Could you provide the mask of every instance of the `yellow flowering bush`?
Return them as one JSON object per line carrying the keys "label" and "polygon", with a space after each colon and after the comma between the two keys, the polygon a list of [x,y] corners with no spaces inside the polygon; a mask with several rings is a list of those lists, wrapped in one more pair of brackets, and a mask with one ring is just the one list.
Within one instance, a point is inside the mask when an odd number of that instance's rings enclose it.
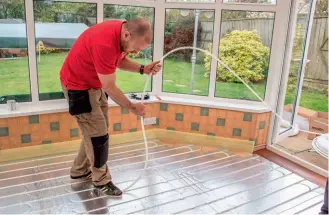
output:
{"label": "yellow flowering bush", "polygon": [[[222,61],[229,67],[242,79],[247,82],[257,82],[263,80],[268,70],[268,64],[270,55],[270,51],[268,47],[263,44],[261,39],[256,31],[241,31],[235,30],[230,33],[226,34],[220,41],[219,54],[221,62]],[[218,63],[217,68],[217,81],[234,82],[240,82],[232,73],[228,71],[225,67]],[[210,73],[211,57],[212,56],[206,55],[204,59],[205,67],[206,71],[204,76],[208,77]],[[211,53],[211,45],[208,46]]]}

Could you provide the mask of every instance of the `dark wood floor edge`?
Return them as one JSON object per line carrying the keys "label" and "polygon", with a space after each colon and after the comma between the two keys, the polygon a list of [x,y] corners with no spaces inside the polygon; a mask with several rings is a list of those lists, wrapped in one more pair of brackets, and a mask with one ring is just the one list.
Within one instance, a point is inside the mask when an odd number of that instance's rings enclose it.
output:
{"label": "dark wood floor edge", "polygon": [[273,162],[287,169],[316,184],[324,188],[325,188],[327,178],[306,168],[287,159],[273,152],[266,149],[260,149],[262,150],[255,151],[254,154],[256,154],[265,158],[268,160]]}

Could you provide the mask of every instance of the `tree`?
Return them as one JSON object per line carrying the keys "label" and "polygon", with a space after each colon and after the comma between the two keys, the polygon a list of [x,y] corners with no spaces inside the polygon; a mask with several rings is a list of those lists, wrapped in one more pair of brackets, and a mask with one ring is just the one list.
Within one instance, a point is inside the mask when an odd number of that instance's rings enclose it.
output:
{"label": "tree", "polygon": [[24,0],[0,0],[0,19],[20,19],[25,20],[25,9]]}

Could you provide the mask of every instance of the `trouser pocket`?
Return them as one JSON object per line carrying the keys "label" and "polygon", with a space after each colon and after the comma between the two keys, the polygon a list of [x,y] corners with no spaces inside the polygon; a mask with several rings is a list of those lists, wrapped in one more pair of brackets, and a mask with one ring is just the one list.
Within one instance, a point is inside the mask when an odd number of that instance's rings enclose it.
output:
{"label": "trouser pocket", "polygon": [[88,90],[68,90],[69,109],[69,113],[72,115],[77,115],[85,113],[89,113],[93,110],[92,109],[90,102]]}
{"label": "trouser pocket", "polygon": [[93,137],[91,137],[92,147],[93,145],[94,157],[94,167],[99,168],[103,166],[107,162],[108,158],[108,150],[109,144],[108,139],[109,141],[109,135],[107,134],[103,136]]}

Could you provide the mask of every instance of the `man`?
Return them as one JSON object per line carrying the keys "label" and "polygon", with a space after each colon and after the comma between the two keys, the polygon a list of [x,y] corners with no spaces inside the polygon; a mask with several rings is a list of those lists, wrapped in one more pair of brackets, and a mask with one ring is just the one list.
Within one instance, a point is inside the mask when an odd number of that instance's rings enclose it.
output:
{"label": "man", "polygon": [[107,195],[116,197],[120,197],[122,194],[121,190],[112,183],[111,176],[107,165],[109,141],[108,130],[109,123],[108,118],[108,107],[107,98],[108,96],[122,107],[126,108],[137,115],[143,116],[145,111],[145,106],[140,103],[132,103],[122,92],[116,85],[116,67],[126,71],[150,75],[155,74],[160,70],[161,66],[158,61],[144,66],[129,60],[126,56],[130,53],[136,53],[148,47],[152,40],[152,28],[148,21],[143,19],[135,19],[130,21],[110,20],[91,27],[81,34],[74,44],[64,62],[60,73],[60,77],[64,94],[68,102],[70,114],[75,117],[82,133],[83,137],[79,152],[74,161],[70,173],[72,179],[92,179],[94,186]]}

